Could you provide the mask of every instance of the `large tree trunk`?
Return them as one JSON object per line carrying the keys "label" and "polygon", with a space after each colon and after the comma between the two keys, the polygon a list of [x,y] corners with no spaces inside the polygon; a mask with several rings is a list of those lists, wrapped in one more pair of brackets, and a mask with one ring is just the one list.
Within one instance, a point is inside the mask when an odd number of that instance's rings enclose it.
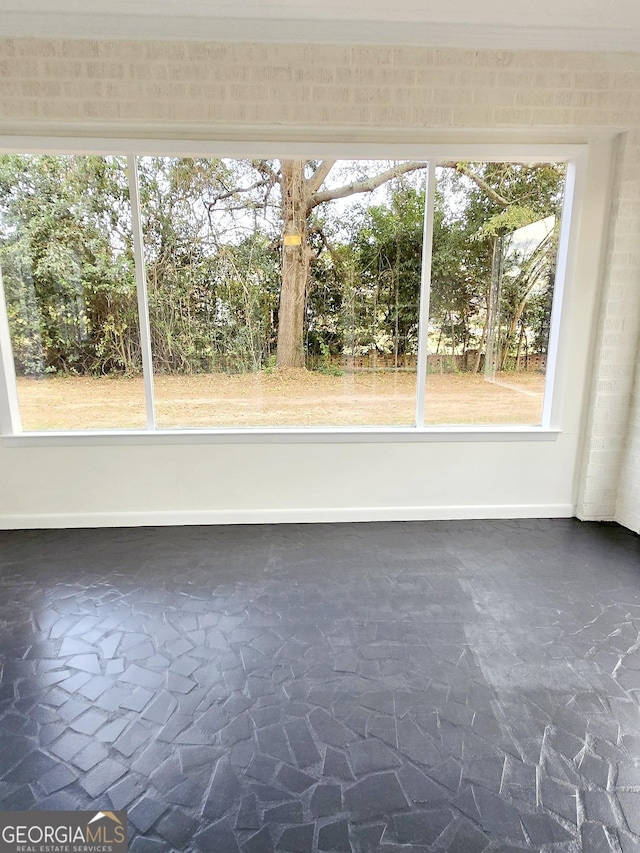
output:
{"label": "large tree trunk", "polygon": [[372,177],[354,181],[342,186],[322,190],[322,186],[335,161],[329,160],[321,161],[309,177],[305,177],[305,165],[310,161],[296,160],[283,160],[277,173],[263,160],[261,170],[264,178],[259,185],[272,185],[274,178],[279,181],[282,193],[283,246],[282,276],[278,322],[278,333],[276,363],[278,368],[304,368],[304,317],[306,296],[310,271],[311,252],[307,244],[308,236],[308,217],[313,208],[328,201],[344,198],[361,193],[368,193],[387,182],[404,174],[425,168],[425,163],[412,161],[398,164]]}
{"label": "large tree trunk", "polygon": [[282,208],[283,216],[282,276],[278,320],[278,332],[276,364],[278,368],[301,368],[305,366],[304,342],[304,314],[311,253],[307,244],[308,234],[307,219],[310,208],[310,195],[304,175],[304,160],[281,161]]}

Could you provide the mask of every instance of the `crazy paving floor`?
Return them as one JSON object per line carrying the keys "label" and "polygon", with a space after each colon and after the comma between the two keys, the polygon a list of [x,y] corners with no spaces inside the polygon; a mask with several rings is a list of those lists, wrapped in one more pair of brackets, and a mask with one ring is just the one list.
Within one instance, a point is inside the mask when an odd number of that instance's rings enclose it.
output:
{"label": "crazy paving floor", "polygon": [[123,809],[128,813],[131,852],[266,853],[270,851],[450,851],[640,851],[640,538],[618,527],[557,520],[14,532],[0,533],[0,810]]}

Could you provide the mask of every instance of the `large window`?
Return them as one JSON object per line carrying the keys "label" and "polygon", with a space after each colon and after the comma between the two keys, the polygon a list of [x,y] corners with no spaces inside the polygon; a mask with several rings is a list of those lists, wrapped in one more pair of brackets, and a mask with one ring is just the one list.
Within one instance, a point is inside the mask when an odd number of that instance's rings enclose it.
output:
{"label": "large window", "polygon": [[92,430],[348,427],[418,428],[459,425],[545,425],[547,378],[551,371],[550,332],[557,309],[559,240],[567,170],[566,160],[558,157],[486,159],[243,159],[167,156],[107,156],[53,154],[0,154],[0,266],[4,293],[0,337],[20,410],[12,431],[34,432]]}
{"label": "large window", "polygon": [[127,428],[144,428],[146,421],[144,392],[126,159],[118,157],[54,156],[4,156],[0,157],[0,264],[22,422],[25,431]]}
{"label": "large window", "polygon": [[494,162],[490,163],[452,163],[437,166],[436,173],[428,342],[428,369],[424,416],[426,423],[502,423],[541,424],[565,178],[565,164]]}

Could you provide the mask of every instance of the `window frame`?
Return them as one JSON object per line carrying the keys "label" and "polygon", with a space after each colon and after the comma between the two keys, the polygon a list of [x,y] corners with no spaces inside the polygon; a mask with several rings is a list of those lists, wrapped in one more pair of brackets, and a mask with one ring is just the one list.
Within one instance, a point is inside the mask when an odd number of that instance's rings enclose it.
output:
{"label": "window frame", "polygon": [[[192,141],[154,139],[46,137],[0,137],[0,153],[117,156],[126,157],[130,192],[134,251],[147,418],[146,429],[131,429],[22,431],[7,313],[0,270],[0,441],[3,445],[18,446],[219,443],[238,443],[436,441],[554,441],[561,432],[561,401],[555,391],[561,363],[563,315],[578,238],[579,201],[583,195],[588,151],[588,143],[435,143],[372,142]],[[243,158],[420,159],[428,162],[419,316],[419,346],[417,359],[416,422],[411,426],[316,426],[216,428],[157,428],[155,424],[153,378],[137,175],[137,156]],[[439,162],[451,160],[469,162],[565,162],[566,175],[547,357],[541,423],[537,425],[505,424],[459,424],[425,425],[427,346],[436,167]]]}

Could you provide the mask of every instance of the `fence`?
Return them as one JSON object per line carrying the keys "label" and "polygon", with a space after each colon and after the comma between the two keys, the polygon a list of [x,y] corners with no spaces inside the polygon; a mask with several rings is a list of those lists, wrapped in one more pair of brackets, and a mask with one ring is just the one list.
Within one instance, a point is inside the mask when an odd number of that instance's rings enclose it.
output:
{"label": "fence", "polygon": [[[346,370],[416,370],[417,358],[415,354],[404,355],[396,357],[392,354],[369,353],[364,355],[335,357],[328,358],[328,363],[334,367]],[[472,371],[476,365],[477,351],[469,350],[462,354],[429,354],[427,362],[429,373],[451,373]],[[506,369],[510,371],[544,371],[546,367],[546,354],[531,354],[518,358],[510,357],[507,361]],[[313,368],[328,364],[326,359],[307,357],[307,366]],[[479,371],[484,369],[484,353],[480,357]]]}

